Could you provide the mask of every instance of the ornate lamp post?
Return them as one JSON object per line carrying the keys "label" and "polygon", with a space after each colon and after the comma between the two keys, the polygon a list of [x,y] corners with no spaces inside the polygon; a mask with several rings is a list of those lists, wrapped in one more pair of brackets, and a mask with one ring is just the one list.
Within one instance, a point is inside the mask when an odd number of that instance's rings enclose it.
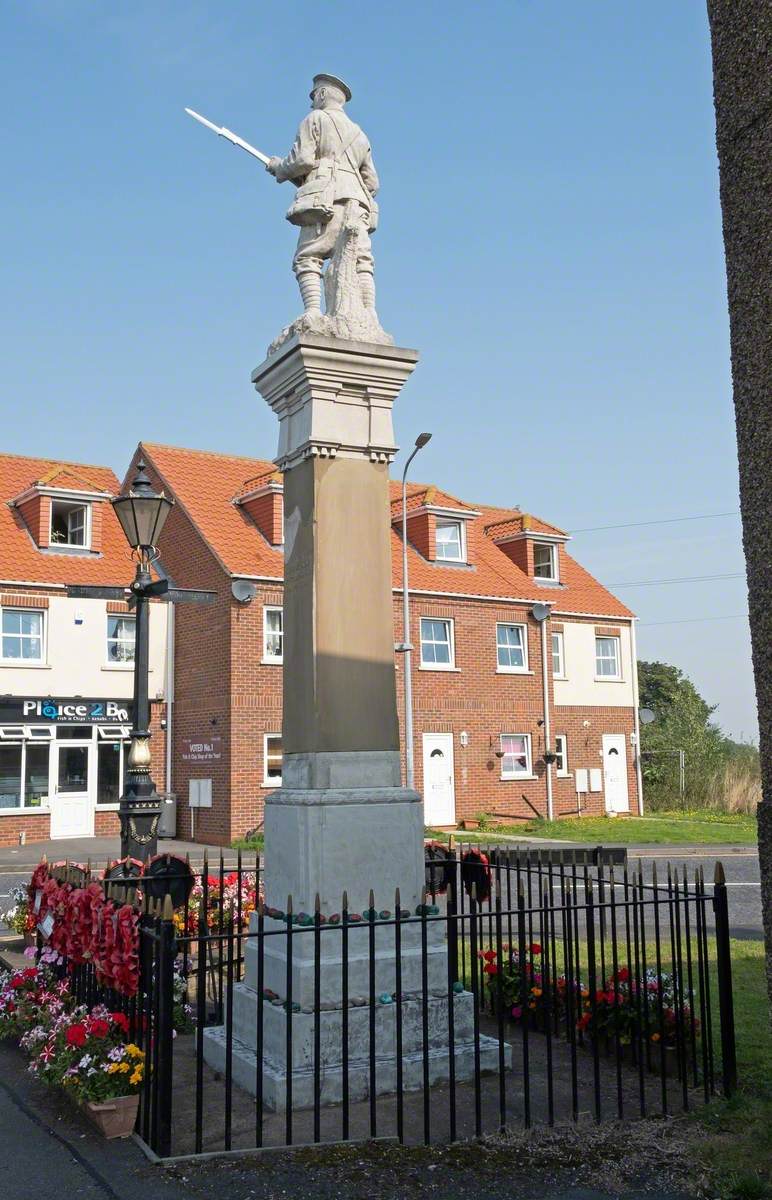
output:
{"label": "ornate lamp post", "polygon": [[134,710],[127,770],[119,811],[122,858],[130,856],[144,861],[155,852],[161,807],[161,801],[150,773],[151,767],[148,684],[149,656],[149,598],[159,590],[153,582],[150,570],[161,531],[174,502],[162,493],[155,493],[145,470],[145,463],[140,459],[137,464],[137,473],[128,492],[112,499],[111,503],[136,558],[137,566],[129,601],[136,611],[134,674]]}

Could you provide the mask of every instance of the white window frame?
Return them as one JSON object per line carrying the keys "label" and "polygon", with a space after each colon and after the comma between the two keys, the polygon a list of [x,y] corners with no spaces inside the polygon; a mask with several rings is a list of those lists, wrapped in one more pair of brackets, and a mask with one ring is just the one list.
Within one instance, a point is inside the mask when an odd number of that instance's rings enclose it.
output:
{"label": "white window frame", "polygon": [[[558,547],[553,543],[534,540],[534,578],[554,582],[559,582],[559,562]],[[544,549],[548,550],[550,557],[550,574],[546,575],[537,573],[536,554],[537,549]]]}
{"label": "white window frame", "polygon": [[504,752],[504,738],[523,738],[525,746],[526,766],[525,770],[511,771],[506,770],[506,759],[516,757],[511,753],[504,753],[501,759],[501,773],[500,777],[502,781],[529,779],[533,777],[532,772],[531,735],[517,731],[514,733],[501,733],[500,738],[500,748]]}
{"label": "white window frame", "polygon": [[[420,669],[430,671],[456,671],[455,660],[455,640],[454,627],[455,623],[453,618],[428,616],[420,616],[419,621],[420,661]],[[423,621],[431,621],[444,623],[448,629],[448,643],[450,661],[446,663],[428,662],[424,660]],[[431,644],[436,645],[445,644],[431,640]]]}
{"label": "white window frame", "polygon": [[[96,767],[94,795],[94,812],[117,811],[120,807],[120,797],[124,795],[127,765],[124,750],[130,736],[131,730],[129,726],[97,726],[97,748],[95,754],[95,761]],[[99,746],[101,742],[119,743],[120,747],[119,754],[119,782],[118,787],[119,801],[99,804],[98,794]]]}
{"label": "white window frame", "polygon": [[[496,623],[496,647],[497,673],[516,674],[524,674],[529,673],[527,626],[523,623],[514,621],[510,622],[502,621]],[[502,665],[499,659],[499,628],[515,628],[521,630],[521,646],[523,657],[523,666]],[[506,645],[500,648],[509,650],[515,648]]]}
{"label": "white window frame", "polygon": [[[616,635],[595,635],[595,680],[601,682],[613,682],[622,680],[621,656],[621,638]],[[601,674],[599,670],[599,665],[601,661],[609,661],[607,656],[599,654],[599,642],[613,642],[616,646],[615,656],[616,668],[616,673],[605,673]]]}
{"label": "white window frame", "polygon": [[[449,562],[466,563],[467,559],[465,522],[460,520],[444,519],[438,519],[436,523],[435,532],[435,558],[437,562]],[[455,527],[458,532],[459,556],[445,555],[440,555],[439,550],[439,543],[437,539],[437,534],[441,528]]]}
{"label": "white window frame", "polygon": [[268,774],[268,744],[271,739],[282,739],[282,732],[272,732],[263,734],[263,787],[277,787],[282,785],[282,775],[270,777]]}
{"label": "white window frame", "polygon": [[[51,758],[51,745],[49,741],[48,745],[49,753],[49,794],[45,799],[41,799],[41,803],[37,805],[30,805],[23,803],[14,807],[0,807],[0,819],[5,815],[48,812],[50,807],[50,794],[52,763]],[[36,745],[41,744],[42,739],[28,742],[26,738],[20,738],[18,732],[15,739],[3,739],[6,745],[19,745],[21,749],[21,757],[20,778],[22,798],[26,801],[26,768],[27,748],[28,744]]]}
{"label": "white window frame", "polygon": [[[0,663],[6,666],[14,666],[22,669],[29,666],[36,666],[45,665],[47,660],[47,650],[46,637],[47,631],[46,610],[33,608],[18,608],[12,605],[7,605],[0,608]],[[5,658],[3,654],[3,637],[18,638],[20,642],[24,637],[31,638],[37,635],[29,634],[5,634],[3,628],[3,617],[6,612],[40,616],[40,658]]]}
{"label": "white window frame", "polygon": [[[53,547],[84,551],[91,549],[92,525],[91,514],[92,504],[86,501],[69,500],[64,497],[53,497],[50,506],[49,533],[49,545]],[[55,505],[67,505],[71,513],[75,509],[82,509],[84,514],[84,539],[82,543],[54,540],[53,531],[54,509]],[[69,538],[69,529],[70,523],[68,514],[67,524]]]}
{"label": "white window frame", "polygon": [[[277,605],[263,605],[263,653],[262,662],[266,664],[283,664],[283,640],[284,636],[283,623],[283,606]],[[281,623],[280,635],[281,643],[281,653],[277,656],[269,652],[268,640],[269,636],[269,631],[267,618],[269,613],[274,613],[276,612],[280,613]]]}
{"label": "white window frame", "polygon": [[[566,679],[565,660],[565,641],[563,631],[551,631],[551,640],[552,673],[553,678],[562,679]],[[556,655],[555,644],[555,639],[558,639],[558,649]],[[558,669],[555,668],[555,662],[556,656],[558,659]]]}
{"label": "white window frame", "polygon": [[568,747],[567,734],[554,734],[556,761],[555,760],[556,775],[559,777],[568,777],[570,773],[568,765]]}
{"label": "white window frame", "polygon": [[[136,652],[136,617],[129,613],[114,613],[106,612],[106,648],[107,652],[106,665],[111,669],[129,669],[133,671]],[[111,660],[109,651],[111,643],[126,644],[126,639],[110,636],[110,620],[126,620],[132,623],[134,630],[133,653],[131,658]]]}

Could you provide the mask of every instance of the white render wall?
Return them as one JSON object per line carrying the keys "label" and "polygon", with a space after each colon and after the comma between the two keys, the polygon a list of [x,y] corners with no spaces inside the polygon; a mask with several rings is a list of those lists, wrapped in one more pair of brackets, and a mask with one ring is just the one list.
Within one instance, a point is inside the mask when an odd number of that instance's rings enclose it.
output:
{"label": "white render wall", "polygon": [[[107,604],[106,600],[72,599],[65,596],[49,596],[48,607],[45,611],[46,639],[44,664],[20,667],[0,663],[0,692],[13,695],[107,698],[131,698],[133,691],[133,664],[109,665],[107,659]],[[151,699],[164,690],[167,604],[150,604],[149,694]],[[75,623],[82,616],[82,624]]]}
{"label": "white render wall", "polygon": [[[615,621],[596,621],[574,622],[555,613],[555,621],[563,623],[565,679],[554,678],[554,705],[559,706],[582,706],[633,707],[636,703],[631,657],[630,625]],[[603,627],[607,626],[620,629],[621,681],[595,680],[595,629],[596,625]]]}

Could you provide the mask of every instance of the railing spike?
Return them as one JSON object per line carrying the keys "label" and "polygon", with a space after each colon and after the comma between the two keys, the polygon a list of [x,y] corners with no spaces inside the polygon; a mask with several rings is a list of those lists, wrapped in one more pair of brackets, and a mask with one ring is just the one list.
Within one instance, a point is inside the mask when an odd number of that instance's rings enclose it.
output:
{"label": "railing spike", "polygon": [[348,908],[348,893],[345,889],[342,894],[342,908],[347,911]]}
{"label": "railing spike", "polygon": [[174,908],[171,896],[168,892],[164,897],[162,915],[164,921],[172,921],[174,916]]}
{"label": "railing spike", "polygon": [[286,914],[291,917],[293,910],[293,903],[292,896],[293,895],[289,894],[287,900]]}
{"label": "railing spike", "polygon": [[375,906],[374,891],[372,888],[369,891],[369,907],[372,911]]}
{"label": "railing spike", "polygon": [[725,872],[721,861],[717,860],[715,865],[714,876],[714,883],[719,886],[725,885],[726,881]]}
{"label": "railing spike", "polygon": [[314,903],[315,912],[318,913],[320,912],[320,897],[318,891],[315,895],[315,905]]}
{"label": "railing spike", "polygon": [[652,886],[656,889],[658,883],[658,879],[657,870],[656,860],[652,860]]}

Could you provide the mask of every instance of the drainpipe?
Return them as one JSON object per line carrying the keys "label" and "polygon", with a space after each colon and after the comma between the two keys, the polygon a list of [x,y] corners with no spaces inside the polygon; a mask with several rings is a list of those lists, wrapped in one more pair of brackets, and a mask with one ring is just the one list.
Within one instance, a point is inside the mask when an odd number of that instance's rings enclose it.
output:
{"label": "drainpipe", "polygon": [[167,618],[165,678],[166,710],[165,773],[165,792],[172,793],[172,761],[174,686],[175,680],[174,665],[175,643],[175,604],[169,602],[166,606]]}
{"label": "drainpipe", "polygon": [[638,813],[642,818],[644,811],[641,759],[639,706],[639,689],[637,663],[636,628],[636,622],[637,618],[633,618],[630,625],[631,669],[634,697],[634,710],[635,756],[634,756],[638,796]]}
{"label": "drainpipe", "polygon": [[[549,700],[548,649],[547,645],[549,608],[546,603],[535,603],[531,610],[531,614],[540,626],[543,694],[543,722],[545,745],[545,749],[552,750],[551,719]],[[547,819],[552,821],[554,817],[552,782],[552,763],[546,762],[545,769]]]}

